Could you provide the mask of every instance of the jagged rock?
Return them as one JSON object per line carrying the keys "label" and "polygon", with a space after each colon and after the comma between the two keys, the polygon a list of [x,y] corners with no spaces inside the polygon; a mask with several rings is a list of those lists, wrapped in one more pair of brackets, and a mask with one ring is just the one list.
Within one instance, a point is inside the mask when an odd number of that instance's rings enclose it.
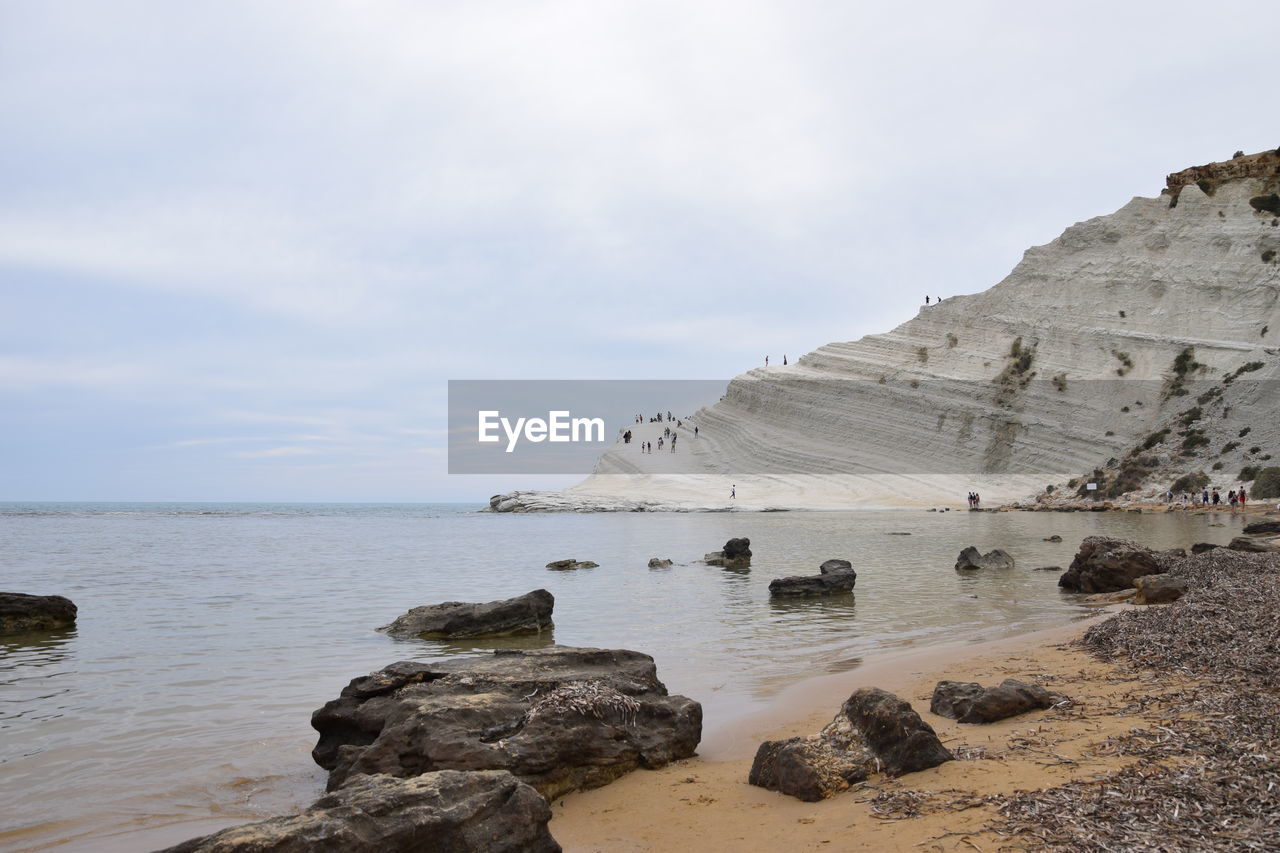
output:
{"label": "jagged rock", "polygon": [[706,554],[703,561],[709,565],[730,568],[749,568],[752,555],[750,548],[750,540],[746,538],[733,538],[726,542],[723,550]]}
{"label": "jagged rock", "polygon": [[1048,542],[1052,542],[1056,543],[1064,541],[1060,535],[1055,534],[1050,536],[1043,539],[1043,541]]}
{"label": "jagged rock", "polygon": [[820,566],[820,572],[824,574],[839,571],[849,571],[853,569],[851,561],[840,559],[830,559],[823,562]]}
{"label": "jagged rock", "polygon": [[936,734],[905,701],[876,687],[857,690],[845,703],[833,721],[817,735],[761,743],[747,779],[750,784],[794,796],[805,801],[816,801],[833,795],[879,771],[895,776],[935,766],[954,758],[937,738]]}
{"label": "jagged rock", "polygon": [[574,559],[565,559],[547,563],[545,568],[559,571],[598,567],[599,564],[592,561],[578,561]]}
{"label": "jagged rock", "polygon": [[1137,577],[1164,571],[1157,552],[1131,541],[1104,536],[1090,536],[1085,538],[1068,569],[1059,580],[1059,586],[1070,591],[1086,593],[1109,592],[1132,588]]}
{"label": "jagged rock", "polygon": [[1186,593],[1188,586],[1184,579],[1171,577],[1166,574],[1157,574],[1140,577],[1135,581],[1137,591],[1134,601],[1140,605],[1168,603],[1176,600]]}
{"label": "jagged rock", "polygon": [[960,554],[954,568],[958,570],[977,569],[1010,569],[1014,567],[1014,559],[1006,552],[1000,549],[994,549],[982,555],[974,546],[968,546]]}
{"label": "jagged rock", "polygon": [[170,847],[160,853],[383,853],[417,853],[426,849],[438,853],[557,853],[562,849],[547,829],[551,814],[549,805],[533,788],[503,771],[466,772],[442,770],[403,780],[384,775],[354,777],[344,789],[324,796],[300,813],[234,827]]}
{"label": "jagged rock", "polygon": [[1201,542],[1193,545],[1190,552],[1194,555],[1198,555],[1222,547],[1215,544]]}
{"label": "jagged rock", "polygon": [[383,773],[405,777],[437,770],[508,770],[550,799],[570,791],[601,786],[639,767],[654,768],[693,754],[701,734],[701,705],[682,696],[670,696],[657,677],[652,657],[633,651],[554,647],[532,650],[502,650],[486,657],[427,662],[400,662],[353,681],[311,718],[320,736],[312,754],[318,765],[330,771],[329,790],[337,789],[355,774]]}
{"label": "jagged rock", "polygon": [[1280,551],[1280,547],[1273,540],[1256,538],[1248,536],[1241,536],[1233,538],[1226,547],[1230,550],[1253,553],[1266,553]]}
{"label": "jagged rock", "polygon": [[538,633],[552,627],[553,595],[545,589],[539,589],[523,595],[508,599],[483,603],[447,602],[413,608],[389,624],[378,629],[398,638],[471,638],[505,636],[517,634]]}
{"label": "jagged rock", "polygon": [[673,561],[669,559],[654,557],[648,561],[648,568],[666,568],[673,565]]}
{"label": "jagged rock", "polygon": [[1045,709],[1066,699],[1062,695],[1050,692],[1041,686],[1006,678],[1002,683],[994,687],[986,688],[975,682],[940,681],[936,686],[931,701],[931,711],[940,716],[951,718],[963,723],[989,723],[1034,710]]}
{"label": "jagged rock", "polygon": [[69,627],[75,624],[78,608],[73,602],[62,596],[54,595],[44,596],[13,592],[0,592],[0,635],[37,631],[46,631]]}
{"label": "jagged rock", "polygon": [[1265,520],[1267,521],[1254,522],[1247,524],[1243,530],[1243,534],[1250,535],[1280,534],[1280,520]]}
{"label": "jagged rock", "polygon": [[806,576],[794,576],[775,579],[771,581],[768,588],[771,596],[811,596],[847,593],[852,591],[856,583],[856,573],[852,568],[824,571],[818,575]]}

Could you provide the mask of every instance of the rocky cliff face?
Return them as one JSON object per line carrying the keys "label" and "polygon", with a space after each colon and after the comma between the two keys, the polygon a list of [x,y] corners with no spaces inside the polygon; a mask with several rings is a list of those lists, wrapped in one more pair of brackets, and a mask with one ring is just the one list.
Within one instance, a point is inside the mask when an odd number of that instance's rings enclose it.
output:
{"label": "rocky cliff face", "polygon": [[[678,453],[640,454],[638,443],[661,433],[664,425],[645,425],[632,445],[617,445],[602,456],[592,477],[564,492],[499,495],[494,504],[509,510],[954,504],[968,491],[978,490],[987,502],[1026,498],[1053,484],[1111,465],[1113,470],[1141,449],[1144,479],[1221,462],[1223,475],[1280,447],[1275,380],[1280,362],[1280,155],[1268,152],[1174,173],[1160,198],[1136,198],[1114,213],[1073,225],[1051,243],[1030,249],[1007,278],[983,293],[946,299],[890,332],[821,347],[788,366],[755,369],[730,381],[723,398],[685,421]],[[1241,446],[1221,451],[1246,426]],[[1160,429],[1170,430],[1161,441],[1142,447]],[[1198,405],[1196,399],[1216,386],[1219,392]],[[1189,448],[1182,432],[1201,431]]]}

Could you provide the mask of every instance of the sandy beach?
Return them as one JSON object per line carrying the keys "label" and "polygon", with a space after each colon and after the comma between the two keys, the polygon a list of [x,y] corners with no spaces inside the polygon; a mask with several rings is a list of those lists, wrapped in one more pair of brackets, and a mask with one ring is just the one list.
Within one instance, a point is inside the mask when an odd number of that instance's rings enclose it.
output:
{"label": "sandy beach", "polygon": [[[735,722],[705,739],[697,757],[655,771],[634,773],[608,787],[568,797],[555,804],[552,832],[568,851],[670,851],[686,849],[752,851],[801,850],[996,850],[1014,840],[982,829],[996,815],[994,807],[981,801],[991,795],[1043,788],[1113,772],[1129,761],[1108,747],[1108,739],[1150,724],[1139,712],[1122,711],[1132,693],[1152,691],[1153,684],[1096,659],[1072,642],[1106,614],[1068,626],[984,644],[960,645],[876,658],[854,671],[809,680],[789,690],[766,711]],[[960,760],[895,779],[877,776],[827,801],[809,803],[746,784],[753,757],[760,741],[814,733],[829,722],[847,695],[863,685],[884,688],[908,700]],[[947,679],[993,684],[1010,677],[1038,682],[1075,700],[1074,708],[1034,712],[986,725],[961,724],[929,713],[929,698],[937,681]]]}

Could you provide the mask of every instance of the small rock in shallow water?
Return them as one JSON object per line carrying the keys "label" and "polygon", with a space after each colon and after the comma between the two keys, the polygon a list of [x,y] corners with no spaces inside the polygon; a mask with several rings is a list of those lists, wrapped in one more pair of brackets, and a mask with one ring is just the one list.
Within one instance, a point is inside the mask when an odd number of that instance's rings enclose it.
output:
{"label": "small rock in shallow water", "polygon": [[509,599],[483,603],[447,602],[414,608],[397,618],[394,622],[379,629],[396,638],[473,638],[503,636],[541,632],[552,627],[552,614],[554,607],[554,596],[544,588]]}
{"label": "small rock in shallow water", "polygon": [[78,607],[66,597],[55,595],[43,596],[12,592],[0,592],[0,634],[12,634],[33,631],[46,631],[70,627],[76,623]]}
{"label": "small rock in shallow water", "polygon": [[653,557],[648,560],[648,568],[666,568],[673,565],[673,561],[666,558]]}
{"label": "small rock in shallow water", "polygon": [[546,568],[559,571],[598,567],[599,564],[592,561],[578,561],[574,559],[563,559],[546,564]]}

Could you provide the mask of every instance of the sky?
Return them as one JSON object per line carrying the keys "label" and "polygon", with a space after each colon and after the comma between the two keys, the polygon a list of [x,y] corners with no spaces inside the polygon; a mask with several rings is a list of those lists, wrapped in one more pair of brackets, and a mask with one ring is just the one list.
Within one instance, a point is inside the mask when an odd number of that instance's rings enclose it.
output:
{"label": "sky", "polygon": [[573,479],[448,475],[445,442],[448,379],[727,379],[763,361],[890,329],[916,314],[924,297],[983,291],[1006,275],[1028,247],[1048,242],[1073,222],[1112,212],[1135,195],[1156,196],[1168,171],[1280,145],[1273,56],[1280,7],[1266,4],[1117,3],[935,2],[438,2],[0,0],[0,501],[481,501],[499,490],[562,485]]}

